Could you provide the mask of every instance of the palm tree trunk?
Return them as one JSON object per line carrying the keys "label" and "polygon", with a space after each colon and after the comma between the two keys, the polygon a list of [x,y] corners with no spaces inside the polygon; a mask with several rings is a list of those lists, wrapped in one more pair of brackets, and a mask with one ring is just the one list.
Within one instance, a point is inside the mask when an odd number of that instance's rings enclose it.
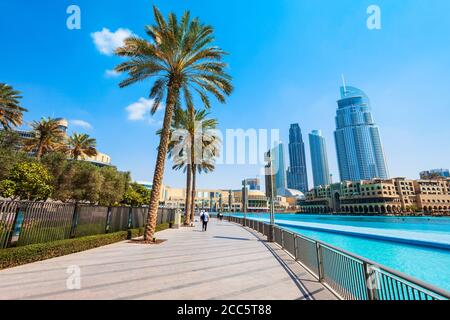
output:
{"label": "palm tree trunk", "polygon": [[43,149],[42,143],[39,143],[38,149],[37,149],[36,153],[36,157],[38,161],[40,161],[42,156],[42,151],[43,153],[42,149]]}
{"label": "palm tree trunk", "polygon": [[188,227],[191,223],[191,215],[190,217],[191,211],[191,199],[192,179],[192,173],[191,166],[189,163],[187,166],[187,178],[186,193],[185,212],[185,220],[184,225]]}
{"label": "palm tree trunk", "polygon": [[196,166],[194,163],[192,166],[192,191],[191,202],[192,200],[191,209],[191,221],[195,221],[195,207],[196,189]]}
{"label": "palm tree trunk", "polygon": [[175,105],[176,104],[180,86],[173,83],[169,84],[167,101],[165,110],[165,114],[161,136],[155,168],[151,195],[149,207],[149,211],[144,234],[144,241],[153,241],[156,229],[157,219],[162,183],[164,174],[165,164],[170,136],[170,131]]}
{"label": "palm tree trunk", "polygon": [[191,185],[190,184],[191,189],[189,191],[189,211],[186,211],[187,216],[189,216],[189,224],[195,221],[195,217],[193,213],[195,209],[195,175],[194,171],[195,165],[195,126],[195,109],[191,106],[189,109],[189,114],[190,122],[192,126],[190,134],[190,152],[188,158],[190,162],[187,169],[193,179]]}

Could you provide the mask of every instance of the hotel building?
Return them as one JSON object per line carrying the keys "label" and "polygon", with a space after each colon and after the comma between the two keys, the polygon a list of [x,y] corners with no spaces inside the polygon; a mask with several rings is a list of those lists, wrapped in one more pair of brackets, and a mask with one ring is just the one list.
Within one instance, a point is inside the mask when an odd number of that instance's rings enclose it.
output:
{"label": "hotel building", "polygon": [[378,126],[374,122],[371,111],[370,101],[367,95],[361,90],[357,88],[344,85],[341,89],[341,98],[338,102],[335,137],[337,155],[341,181],[353,181],[368,180],[376,178],[388,179],[388,171]]}

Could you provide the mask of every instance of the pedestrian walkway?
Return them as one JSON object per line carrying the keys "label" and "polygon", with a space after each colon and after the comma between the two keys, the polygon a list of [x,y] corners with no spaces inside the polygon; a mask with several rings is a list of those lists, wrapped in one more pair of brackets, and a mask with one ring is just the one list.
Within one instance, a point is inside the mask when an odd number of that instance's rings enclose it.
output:
{"label": "pedestrian walkway", "polygon": [[[202,232],[200,223],[194,228],[186,228],[166,230],[159,233],[157,238],[169,240],[161,245],[153,246],[123,242],[67,256],[0,271],[0,299],[139,299],[212,300],[221,299],[228,300],[327,299],[336,299],[332,294],[286,253],[274,244],[267,244],[254,232],[225,221],[221,222],[213,219],[207,232]],[[74,284],[76,273],[68,274],[68,267],[72,270],[80,270],[81,288],[76,290],[67,289]]]}

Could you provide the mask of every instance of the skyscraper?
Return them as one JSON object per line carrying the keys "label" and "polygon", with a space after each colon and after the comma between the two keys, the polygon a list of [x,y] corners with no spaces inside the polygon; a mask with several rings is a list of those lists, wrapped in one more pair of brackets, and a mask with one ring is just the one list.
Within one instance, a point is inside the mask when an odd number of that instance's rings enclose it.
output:
{"label": "skyscraper", "polygon": [[322,132],[319,130],[314,130],[309,136],[310,147],[312,167],[313,172],[314,184],[315,187],[324,186],[331,184],[331,178],[329,170],[328,158],[327,154],[325,138],[322,136]]}
{"label": "skyscraper", "polygon": [[289,135],[289,146],[290,166],[289,170],[287,174],[288,180],[288,188],[298,190],[306,194],[308,191],[308,182],[306,162],[305,149],[301,130],[299,124],[292,124],[290,128]]}
{"label": "skyscraper", "polygon": [[268,186],[268,182],[274,183],[274,191],[278,195],[285,195],[287,187],[286,176],[286,166],[285,159],[284,144],[280,142],[280,143],[267,153],[269,163],[266,167],[266,171],[270,171],[273,176],[269,182],[266,175],[266,190]]}
{"label": "skyscraper", "polygon": [[341,180],[346,181],[368,180],[374,178],[380,178],[385,179],[389,176],[386,162],[378,126],[374,122],[371,112],[370,100],[366,94],[361,90],[357,88],[344,85],[341,89],[341,98],[338,102],[335,137],[336,147]]}

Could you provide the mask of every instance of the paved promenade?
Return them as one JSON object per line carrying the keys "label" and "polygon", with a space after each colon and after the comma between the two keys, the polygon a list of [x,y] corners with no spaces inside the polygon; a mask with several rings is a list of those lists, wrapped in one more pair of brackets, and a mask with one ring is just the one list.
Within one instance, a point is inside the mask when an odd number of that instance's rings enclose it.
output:
{"label": "paved promenade", "polygon": [[[175,230],[166,230],[158,234],[158,238],[170,240],[159,246],[140,245],[124,242],[84,252],[18,267],[0,272],[0,299],[173,299],[178,300],[209,299],[241,300],[248,299],[290,299],[335,299],[333,295],[318,282],[286,253],[273,244],[268,244],[257,237],[255,233],[234,224],[213,220],[207,233],[200,232],[200,227]],[[81,289],[75,290],[66,289],[69,276],[66,269],[71,266],[78,266],[81,271]]]}

